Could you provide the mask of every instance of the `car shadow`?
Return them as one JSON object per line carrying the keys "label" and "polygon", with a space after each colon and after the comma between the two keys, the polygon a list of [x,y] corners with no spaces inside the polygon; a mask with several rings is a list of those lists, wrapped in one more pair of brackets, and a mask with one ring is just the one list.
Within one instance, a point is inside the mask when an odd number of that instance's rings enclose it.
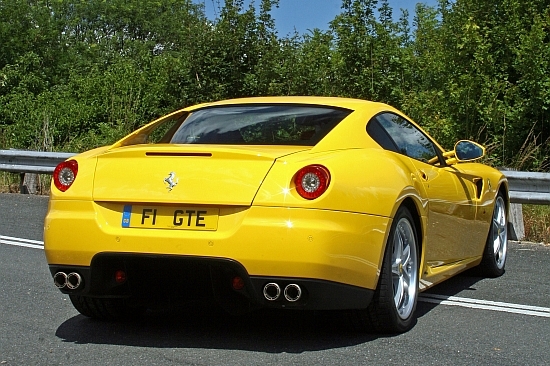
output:
{"label": "car shadow", "polygon": [[167,311],[148,312],[138,320],[122,322],[107,322],[90,319],[80,315],[70,318],[58,327],[55,335],[64,341],[80,344],[104,344],[162,348],[185,348],[232,349],[271,353],[298,353],[351,346],[371,341],[381,336],[354,331],[345,312],[319,311],[315,312],[301,311],[259,310],[243,316],[232,316],[219,309],[195,305]]}
{"label": "car shadow", "polygon": [[[79,344],[103,344],[163,348],[184,348],[229,349],[271,353],[297,353],[347,347],[367,343],[383,337],[398,337],[402,335],[387,335],[371,334],[354,330],[348,313],[343,311],[291,311],[268,309],[262,309],[243,316],[232,316],[216,307],[200,306],[195,305],[164,311],[149,311],[138,320],[122,322],[110,322],[94,320],[80,315],[68,319],[57,328],[56,335],[64,341]],[[471,276],[467,273],[448,280],[428,292],[451,296],[468,289],[482,278]],[[416,312],[417,318],[421,318],[440,305],[419,301]]]}

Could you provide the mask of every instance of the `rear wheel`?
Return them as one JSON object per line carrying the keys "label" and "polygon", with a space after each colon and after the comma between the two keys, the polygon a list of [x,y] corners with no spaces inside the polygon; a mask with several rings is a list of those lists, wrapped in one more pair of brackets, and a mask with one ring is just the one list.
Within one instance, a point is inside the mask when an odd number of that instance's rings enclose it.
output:
{"label": "rear wheel", "polygon": [[507,231],[507,226],[508,222],[507,217],[506,205],[503,196],[500,192],[496,198],[489,232],[480,268],[484,276],[495,277],[501,276],[504,272],[507,253],[508,240]]}
{"label": "rear wheel", "polygon": [[399,333],[407,331],[412,327],[418,295],[419,255],[417,234],[413,218],[407,208],[401,207],[394,218],[386,247],[385,253],[378,285],[368,309],[354,311],[360,329],[371,329],[377,332],[386,333]]}
{"label": "rear wheel", "polygon": [[83,315],[92,318],[102,320],[127,320],[136,318],[143,314],[147,309],[143,307],[130,306],[125,299],[96,298],[78,295],[69,295],[72,303],[76,310],[80,312]]}

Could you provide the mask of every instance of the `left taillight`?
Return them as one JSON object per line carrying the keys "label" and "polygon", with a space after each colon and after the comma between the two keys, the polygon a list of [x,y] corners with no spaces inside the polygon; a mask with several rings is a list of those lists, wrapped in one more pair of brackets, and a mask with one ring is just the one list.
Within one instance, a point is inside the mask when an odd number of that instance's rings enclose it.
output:
{"label": "left taillight", "polygon": [[309,165],[299,170],[295,176],[294,182],[296,190],[301,197],[311,200],[315,199],[322,195],[328,188],[330,181],[330,174],[327,168],[321,165]]}
{"label": "left taillight", "polygon": [[78,165],[77,161],[73,160],[69,160],[61,163],[57,165],[54,171],[53,176],[54,184],[59,191],[65,192],[73,183],[76,178],[78,171]]}

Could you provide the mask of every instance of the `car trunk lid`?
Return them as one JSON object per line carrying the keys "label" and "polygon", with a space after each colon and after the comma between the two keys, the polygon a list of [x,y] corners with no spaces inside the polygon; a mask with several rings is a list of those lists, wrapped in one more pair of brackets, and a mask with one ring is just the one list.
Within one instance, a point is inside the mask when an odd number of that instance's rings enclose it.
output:
{"label": "car trunk lid", "polygon": [[93,196],[94,201],[117,202],[132,202],[179,203],[207,205],[250,205],[264,178],[277,158],[311,148],[302,146],[247,146],[181,145],[163,144],[161,145],[139,145],[117,148],[106,152],[98,157],[94,181]]}

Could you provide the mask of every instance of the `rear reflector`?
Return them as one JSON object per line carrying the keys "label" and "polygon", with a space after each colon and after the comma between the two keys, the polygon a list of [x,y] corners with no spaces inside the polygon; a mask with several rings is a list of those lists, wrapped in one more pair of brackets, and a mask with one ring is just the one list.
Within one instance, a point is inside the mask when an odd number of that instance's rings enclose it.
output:
{"label": "rear reflector", "polygon": [[232,280],[232,285],[233,289],[238,290],[242,290],[244,287],[245,286],[244,281],[241,277],[237,276],[235,276]]}
{"label": "rear reflector", "polygon": [[121,284],[125,282],[127,278],[127,277],[126,273],[122,270],[117,270],[115,273],[115,281],[119,284]]}

